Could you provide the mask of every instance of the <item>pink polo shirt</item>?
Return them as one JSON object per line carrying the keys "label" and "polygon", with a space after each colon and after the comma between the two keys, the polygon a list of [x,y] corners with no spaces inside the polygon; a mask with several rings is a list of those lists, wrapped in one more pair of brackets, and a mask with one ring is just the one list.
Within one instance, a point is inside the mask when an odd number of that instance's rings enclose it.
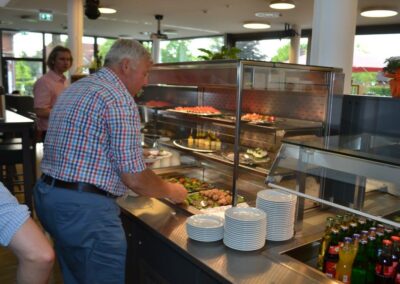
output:
{"label": "pink polo shirt", "polygon": [[[64,75],[61,76],[54,72],[55,71],[50,70],[35,82],[33,89],[34,97],[34,108],[52,108],[56,101],[58,97],[68,85],[68,81]],[[41,118],[37,117],[37,128],[40,130],[47,130],[48,126],[48,119]]]}

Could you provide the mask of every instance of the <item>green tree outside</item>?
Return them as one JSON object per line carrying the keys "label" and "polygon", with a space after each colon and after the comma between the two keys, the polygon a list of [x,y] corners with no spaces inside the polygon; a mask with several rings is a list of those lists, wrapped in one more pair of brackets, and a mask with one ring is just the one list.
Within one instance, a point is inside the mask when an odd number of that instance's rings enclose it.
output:
{"label": "green tree outside", "polygon": [[161,48],[161,62],[166,63],[177,62],[194,61],[198,61],[197,56],[196,58],[188,48],[189,42],[185,40],[172,40],[170,41],[169,41],[165,48]]}
{"label": "green tree outside", "polygon": [[[281,47],[277,50],[277,54],[271,58],[271,61],[274,62],[286,62],[289,60],[290,44],[288,44],[286,45]],[[307,44],[301,44],[300,47],[300,54],[306,54],[307,50]]]}

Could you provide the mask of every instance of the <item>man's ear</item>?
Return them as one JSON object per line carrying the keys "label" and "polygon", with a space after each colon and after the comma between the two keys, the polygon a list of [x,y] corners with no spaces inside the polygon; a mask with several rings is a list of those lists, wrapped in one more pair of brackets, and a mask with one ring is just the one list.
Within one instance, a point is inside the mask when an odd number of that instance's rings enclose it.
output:
{"label": "man's ear", "polygon": [[130,64],[131,66],[131,63],[129,59],[125,58],[123,60],[122,58],[121,64],[121,66],[120,64],[122,70],[121,70],[124,74],[129,71],[130,67],[131,68]]}

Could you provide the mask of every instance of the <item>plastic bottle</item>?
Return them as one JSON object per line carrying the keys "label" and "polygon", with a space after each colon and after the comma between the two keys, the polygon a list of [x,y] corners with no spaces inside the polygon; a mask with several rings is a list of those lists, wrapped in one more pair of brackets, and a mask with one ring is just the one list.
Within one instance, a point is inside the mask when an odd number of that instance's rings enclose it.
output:
{"label": "plastic bottle", "polygon": [[361,240],[359,244],[359,247],[352,268],[351,279],[351,283],[354,284],[365,284],[367,280],[367,269],[368,265],[367,252],[367,241],[363,240]]}
{"label": "plastic bottle", "polygon": [[394,281],[395,276],[395,272],[393,271],[392,250],[392,242],[389,240],[383,240],[382,252],[378,259],[376,263],[375,272],[375,283],[378,284],[392,284]]}
{"label": "plastic bottle", "polygon": [[332,228],[331,240],[328,247],[324,260],[324,268],[323,272],[329,277],[331,278],[335,278],[336,274],[336,270],[337,264],[339,260],[339,233],[337,229],[336,228]]}
{"label": "plastic bottle", "polygon": [[352,239],[348,237],[344,238],[344,243],[342,247],[340,248],[339,253],[339,260],[336,267],[336,272],[335,279],[336,279],[344,283],[350,283],[352,267],[353,262],[355,253],[354,254],[354,250],[351,245]]}
{"label": "plastic bottle", "polygon": [[330,217],[326,217],[326,224],[325,231],[320,244],[318,257],[317,264],[317,268],[322,271],[323,271],[324,265],[324,257],[331,239],[331,231],[334,224],[334,218]]}

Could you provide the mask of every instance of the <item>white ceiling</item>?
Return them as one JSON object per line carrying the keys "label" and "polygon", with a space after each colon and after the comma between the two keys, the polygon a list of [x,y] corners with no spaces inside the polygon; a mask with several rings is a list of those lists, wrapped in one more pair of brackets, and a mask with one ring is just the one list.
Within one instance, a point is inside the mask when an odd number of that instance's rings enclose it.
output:
{"label": "white ceiling", "polygon": [[[151,33],[156,31],[157,25],[154,14],[163,14],[162,29],[175,30],[177,34],[169,34],[169,38],[192,37],[217,35],[227,33],[240,33],[253,32],[242,27],[242,23],[246,21],[252,21],[261,19],[254,16],[255,12],[269,12],[276,11],[268,7],[270,0],[204,0],[198,1],[184,0],[100,0],[100,5],[114,8],[118,10],[117,14],[103,15],[96,20],[84,19],[84,34],[88,35],[109,36],[113,37],[128,36],[138,39],[149,39],[148,35],[141,32]],[[0,9],[0,28],[23,30],[67,33],[67,2],[75,0],[15,0],[5,1],[1,4],[8,3]],[[268,31],[284,30],[284,23],[296,24],[303,29],[312,28],[313,0],[294,0],[296,8],[292,10],[280,11],[281,17],[267,20],[273,25]],[[400,15],[384,19],[372,19],[364,18],[357,15],[357,25],[400,24]],[[376,6],[377,1],[380,5],[393,7],[400,11],[400,0],[359,0],[359,10],[367,7]],[[52,23],[42,22],[37,21],[38,9],[53,11],[54,19]]]}

